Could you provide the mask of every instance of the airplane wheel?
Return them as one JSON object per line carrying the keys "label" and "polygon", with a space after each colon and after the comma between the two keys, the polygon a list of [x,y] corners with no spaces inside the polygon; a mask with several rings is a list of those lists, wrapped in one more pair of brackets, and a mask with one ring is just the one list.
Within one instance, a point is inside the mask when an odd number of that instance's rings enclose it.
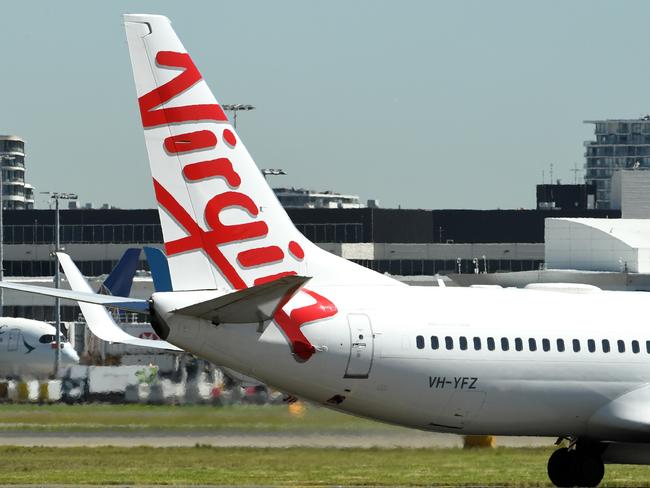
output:
{"label": "airplane wheel", "polygon": [[600,457],[592,455],[581,455],[577,452],[577,467],[579,483],[580,486],[589,487],[596,487],[603,479],[605,470],[604,465]]}
{"label": "airplane wheel", "polygon": [[563,488],[576,486],[578,483],[578,475],[576,463],[577,457],[576,453],[565,448],[562,448],[555,451],[548,460],[547,470],[550,481],[557,487]]}

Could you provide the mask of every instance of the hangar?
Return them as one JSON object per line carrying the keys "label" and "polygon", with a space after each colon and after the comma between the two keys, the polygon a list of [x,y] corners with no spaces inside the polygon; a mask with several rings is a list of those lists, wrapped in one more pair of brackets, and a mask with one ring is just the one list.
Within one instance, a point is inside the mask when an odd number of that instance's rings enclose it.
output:
{"label": "hangar", "polygon": [[591,271],[650,273],[650,219],[605,219],[583,218],[548,218],[545,227],[545,261],[547,269],[571,269]]}

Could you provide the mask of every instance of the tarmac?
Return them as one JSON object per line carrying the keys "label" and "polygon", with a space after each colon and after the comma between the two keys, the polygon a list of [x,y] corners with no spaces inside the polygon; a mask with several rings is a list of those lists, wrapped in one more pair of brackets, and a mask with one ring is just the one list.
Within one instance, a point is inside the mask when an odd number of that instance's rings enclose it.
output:
{"label": "tarmac", "polygon": [[[311,432],[307,433],[292,433],[272,432],[266,433],[244,432],[218,433],[125,433],[121,432],[65,433],[55,433],[23,431],[19,432],[4,432],[0,438],[0,446],[47,447],[94,447],[105,446],[128,447],[142,446],[159,447],[192,447],[198,445],[221,447],[286,448],[293,447],[334,448],[428,448],[437,447],[441,448],[462,447],[464,439],[459,435],[430,433],[417,431],[397,432],[352,432],[320,434]],[[554,444],[555,438],[523,437],[496,437],[496,445],[506,447],[550,447]]]}

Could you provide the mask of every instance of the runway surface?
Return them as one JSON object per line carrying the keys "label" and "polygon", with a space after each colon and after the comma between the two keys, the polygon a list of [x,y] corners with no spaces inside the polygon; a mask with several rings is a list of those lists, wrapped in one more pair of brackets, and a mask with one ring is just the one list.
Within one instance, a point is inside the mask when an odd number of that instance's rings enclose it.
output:
{"label": "runway surface", "polygon": [[[198,444],[219,447],[245,447],[268,448],[306,447],[367,448],[376,447],[387,448],[404,447],[402,448],[462,447],[463,441],[461,436],[450,434],[441,434],[413,431],[405,432],[365,432],[361,433],[353,432],[320,434],[316,433],[249,432],[215,433],[202,434],[198,433],[125,433],[121,432],[85,433],[4,432],[0,437],[0,445],[9,446],[82,447],[113,446],[124,447],[144,446],[159,447],[191,447]],[[525,437],[497,437],[496,446],[513,447],[535,447],[552,446],[555,439],[551,438]]]}

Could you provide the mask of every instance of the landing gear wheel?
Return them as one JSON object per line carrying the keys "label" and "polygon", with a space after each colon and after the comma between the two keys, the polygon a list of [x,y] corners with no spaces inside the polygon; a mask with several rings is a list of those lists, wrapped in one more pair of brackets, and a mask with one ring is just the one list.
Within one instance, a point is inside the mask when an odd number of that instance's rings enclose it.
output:
{"label": "landing gear wheel", "polygon": [[578,474],[576,467],[576,453],[565,448],[562,448],[555,451],[548,460],[547,470],[550,481],[557,487],[563,488],[577,486]]}
{"label": "landing gear wheel", "polygon": [[604,476],[604,465],[602,461],[599,457],[592,455],[582,455],[577,452],[577,462],[578,482],[579,486],[590,487],[596,487],[601,481]]}
{"label": "landing gear wheel", "polygon": [[566,448],[562,448],[555,451],[549,459],[547,469],[550,480],[555,486],[561,488],[578,486],[585,487],[596,487],[601,482],[604,475],[604,465],[598,454],[593,453],[589,451],[574,450],[570,450]]}

